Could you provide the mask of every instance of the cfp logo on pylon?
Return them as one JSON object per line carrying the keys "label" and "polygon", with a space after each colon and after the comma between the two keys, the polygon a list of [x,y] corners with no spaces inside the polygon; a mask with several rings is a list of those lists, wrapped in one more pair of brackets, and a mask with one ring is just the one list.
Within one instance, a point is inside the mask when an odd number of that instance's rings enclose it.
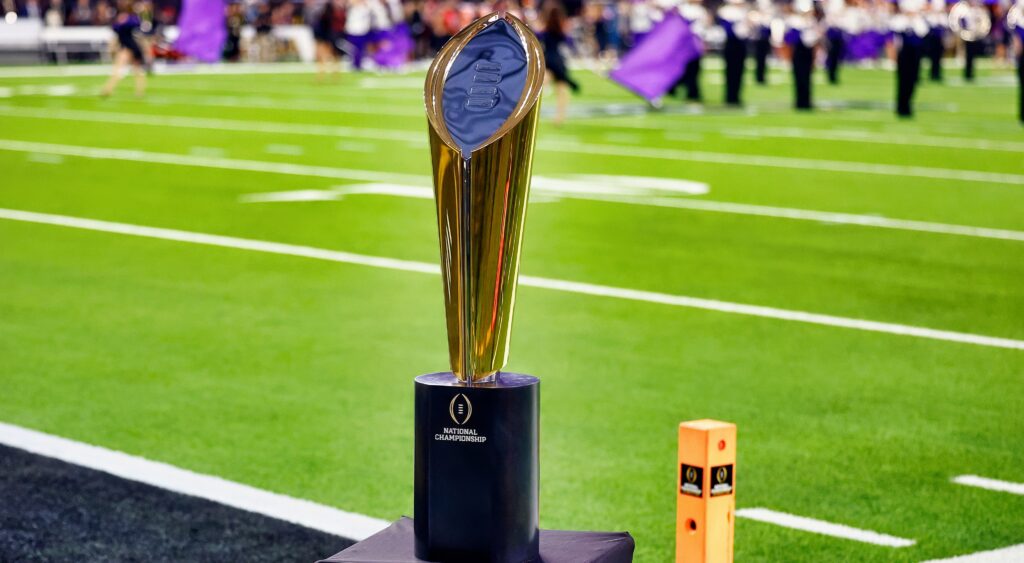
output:
{"label": "cfp logo on pylon", "polygon": [[473,410],[472,404],[465,394],[460,393],[454,396],[451,401],[449,407],[449,413],[452,420],[460,426],[466,424],[471,418]]}

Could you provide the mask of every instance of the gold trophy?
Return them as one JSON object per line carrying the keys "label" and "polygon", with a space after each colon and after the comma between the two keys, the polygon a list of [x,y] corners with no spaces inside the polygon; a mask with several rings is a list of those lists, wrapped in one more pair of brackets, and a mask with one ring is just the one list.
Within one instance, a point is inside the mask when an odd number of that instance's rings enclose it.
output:
{"label": "gold trophy", "polygon": [[541,92],[545,70],[542,49],[530,28],[510,14],[496,13],[479,19],[454,37],[439,52],[426,76],[425,97],[433,171],[451,372],[422,375],[415,380],[415,543],[417,556],[428,561],[518,563],[539,559],[539,381],[536,377],[500,371],[507,360]]}
{"label": "gold trophy", "polygon": [[426,75],[425,96],[434,179],[451,371],[415,377],[414,520],[403,518],[384,531],[323,562],[351,563],[408,560],[410,527],[416,560],[450,563],[525,563],[543,560],[553,563],[629,563],[635,546],[629,534],[539,530],[539,378],[501,371],[507,360],[534,146],[545,67],[540,44],[523,22],[504,12],[482,17],[450,40],[440,51]]}
{"label": "gold trophy", "polygon": [[[540,45],[525,24],[512,15],[497,13],[481,18],[453,38],[439,52],[426,76],[425,97],[433,170],[451,370],[460,380],[469,384],[492,381],[507,360],[534,146],[545,69]],[[520,57],[511,52],[517,45],[501,44],[511,39],[521,46]],[[500,57],[486,58],[494,50]]]}

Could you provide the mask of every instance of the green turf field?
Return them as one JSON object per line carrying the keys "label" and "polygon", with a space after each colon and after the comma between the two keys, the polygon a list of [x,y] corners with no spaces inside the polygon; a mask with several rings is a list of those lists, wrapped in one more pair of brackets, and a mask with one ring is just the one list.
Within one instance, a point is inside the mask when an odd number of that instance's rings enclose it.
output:
{"label": "green turf field", "polygon": [[[638,106],[636,99],[593,73],[580,73],[585,93],[574,100],[576,116],[561,128],[541,125],[534,174],[592,188],[603,182],[576,174],[678,178],[708,184],[706,195],[642,194],[622,198],[536,191],[528,216],[522,263],[523,275],[1002,339],[982,344],[792,321],[767,316],[524,286],[520,289],[509,369],[542,377],[542,527],[631,531],[642,562],[670,561],[674,539],[676,424],[704,417],[733,421],[739,427],[737,506],[766,508],[917,540],[913,547],[892,548],[827,537],[739,518],[736,530],[737,561],[916,561],[1024,543],[1024,497],[952,484],[961,473],[1024,482],[1024,348],[1024,292],[1024,130],[1015,119],[1017,90],[1010,71],[983,70],[976,85],[922,83],[916,120],[897,121],[889,108],[894,88],[890,71],[845,70],[843,88],[815,86],[819,112],[794,114],[787,74],[776,71],[769,89],[747,85],[748,112],[721,109],[720,71],[705,72],[706,112],[610,116],[607,108]],[[440,280],[430,274],[0,218],[0,420],[389,520],[412,511],[412,377],[448,367]],[[289,244],[428,263],[438,262],[434,210],[427,198],[351,194],[332,201],[244,202],[252,193],[327,190],[371,182],[428,186],[430,166],[418,76],[346,75],[334,84],[315,84],[311,74],[155,76],[146,99],[133,99],[129,78],[111,100],[96,97],[102,77],[0,77],[0,195],[0,208]],[[996,230],[947,233],[850,224],[873,217]],[[777,208],[851,214],[847,222],[778,216]],[[714,202],[708,210],[673,206],[690,200]]]}

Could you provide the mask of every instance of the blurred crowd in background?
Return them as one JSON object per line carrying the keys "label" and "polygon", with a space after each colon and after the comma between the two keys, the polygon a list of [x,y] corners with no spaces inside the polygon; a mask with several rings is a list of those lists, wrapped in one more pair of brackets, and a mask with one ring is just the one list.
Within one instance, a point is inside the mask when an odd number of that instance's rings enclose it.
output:
{"label": "blurred crowd in background", "polygon": [[[725,37],[715,16],[723,2],[718,0],[704,2],[685,0],[491,0],[476,2],[448,0],[307,0],[301,2],[269,0],[247,0],[221,3],[227,35],[222,54],[224,60],[292,60],[300,58],[290,36],[281,37],[272,34],[275,28],[306,26],[318,42],[329,44],[339,55],[360,58],[396,38],[395,31],[410,40],[398,56],[410,60],[430,58],[446,40],[479,16],[498,10],[509,10],[539,31],[547,26],[545,6],[557,2],[564,17],[566,45],[574,56],[613,59],[626,52],[654,26],[668,9],[698,5],[704,10],[702,15],[688,17],[709,51],[720,49]],[[114,25],[119,9],[117,0],[0,0],[5,22],[40,21],[45,27]],[[889,34],[888,20],[900,11],[899,3],[882,0],[828,0],[813,3],[814,17],[823,24],[852,36],[874,33]],[[977,39],[980,54],[995,54],[999,60],[1010,60],[1008,48],[1012,35],[1007,26],[1007,15],[1012,5],[1011,0],[993,0],[976,2],[986,16],[988,32]],[[156,37],[169,28],[174,35],[186,0],[136,0],[128,5],[138,18],[141,33]],[[797,3],[762,1],[750,5],[754,17],[785,17]],[[928,6],[935,16],[945,19],[949,8],[943,0]],[[948,38],[946,49],[957,50],[956,38]],[[174,58],[173,48],[161,53]],[[886,52],[880,49],[877,58],[884,60]],[[785,48],[780,37],[775,46]]]}

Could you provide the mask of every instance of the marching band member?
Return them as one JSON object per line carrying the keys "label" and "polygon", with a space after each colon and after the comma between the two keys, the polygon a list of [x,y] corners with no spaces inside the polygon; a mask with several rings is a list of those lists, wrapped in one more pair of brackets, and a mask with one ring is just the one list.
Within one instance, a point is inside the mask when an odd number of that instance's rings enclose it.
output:
{"label": "marching band member", "polygon": [[651,0],[633,0],[629,12],[629,30],[632,37],[631,47],[637,46],[649,34],[655,23],[655,8]]}
{"label": "marching band member", "polygon": [[1007,27],[1012,31],[1015,36],[1015,44],[1017,64],[1018,83],[1019,93],[1019,115],[1021,123],[1024,124],[1024,0],[1017,0],[1015,4],[1010,8],[1007,14]]}
{"label": "marching band member", "polygon": [[942,82],[942,59],[945,49],[944,38],[948,20],[945,8],[946,4],[945,0],[930,0],[929,8],[925,16],[930,28],[929,32],[925,39],[924,51],[930,62],[930,68],[929,77],[932,82]]}
{"label": "marching band member", "polygon": [[352,63],[354,70],[362,70],[363,60],[372,38],[373,9],[370,5],[370,0],[350,0],[347,7],[345,22],[346,41],[350,46]]}
{"label": "marching band member", "polygon": [[771,42],[771,22],[775,15],[774,5],[771,0],[757,0],[757,9],[751,12],[752,42],[755,65],[755,79],[757,84],[763,85],[767,84],[767,61],[772,49]]}
{"label": "marching band member", "polygon": [[391,16],[388,8],[383,0],[367,0],[367,4],[370,12],[370,25],[371,29],[370,34],[369,41],[374,50],[378,47],[380,42],[385,39],[387,33],[392,25]]}
{"label": "marching band member", "polygon": [[872,20],[871,16],[864,6],[863,0],[854,0],[846,6],[840,19],[839,26],[844,35],[846,56],[847,60],[861,64],[871,60],[876,57],[875,48],[870,31]]}
{"label": "marching band member", "polygon": [[[688,0],[679,7],[679,12],[683,18],[689,24],[691,32],[698,38],[702,38],[706,31],[709,20],[709,14],[702,4],[701,0]],[[686,101],[696,103],[700,103],[702,99],[700,84],[701,63],[703,54],[703,45],[701,41],[701,52],[687,63],[684,73],[680,80],[680,84],[686,88]]]}
{"label": "marching band member", "polygon": [[925,0],[899,0],[899,12],[890,19],[890,28],[894,35],[894,40],[897,50],[897,114],[901,117],[909,117],[913,115],[912,102],[919,76],[923,42],[929,30],[929,26],[922,13]]}
{"label": "marching band member", "polygon": [[842,27],[845,10],[845,0],[831,0],[826,4],[825,15],[827,25],[826,38],[827,47],[826,62],[826,67],[829,83],[835,85],[839,83],[839,68],[846,55],[846,42],[845,33]]}
{"label": "marching band member", "polygon": [[743,0],[726,0],[726,2],[717,12],[716,21],[723,29],[726,35],[726,39],[723,49],[723,55],[725,66],[725,104],[733,106],[742,106],[741,94],[747,47],[746,40],[749,35],[748,8]]}
{"label": "marching band member", "polygon": [[884,3],[880,2],[876,2],[869,4],[870,8],[869,12],[870,20],[868,33],[872,43],[875,54],[875,58],[885,55],[889,56],[881,62],[883,66],[895,59],[894,51],[890,52],[892,46],[893,33],[889,26],[890,19],[895,6],[886,0]]}
{"label": "marching band member", "polygon": [[814,55],[815,47],[820,39],[817,21],[814,15],[812,0],[795,0],[794,5],[795,12],[787,18],[787,30],[785,36],[785,42],[790,46],[792,55],[792,67],[795,99],[794,107],[798,110],[812,110],[811,92]]}
{"label": "marching band member", "polygon": [[984,45],[982,41],[988,34],[991,28],[991,21],[987,10],[976,0],[961,0],[954,5],[949,14],[949,27],[963,40],[965,57],[964,72],[964,80],[970,82],[974,80],[974,63],[976,58],[982,54]]}

